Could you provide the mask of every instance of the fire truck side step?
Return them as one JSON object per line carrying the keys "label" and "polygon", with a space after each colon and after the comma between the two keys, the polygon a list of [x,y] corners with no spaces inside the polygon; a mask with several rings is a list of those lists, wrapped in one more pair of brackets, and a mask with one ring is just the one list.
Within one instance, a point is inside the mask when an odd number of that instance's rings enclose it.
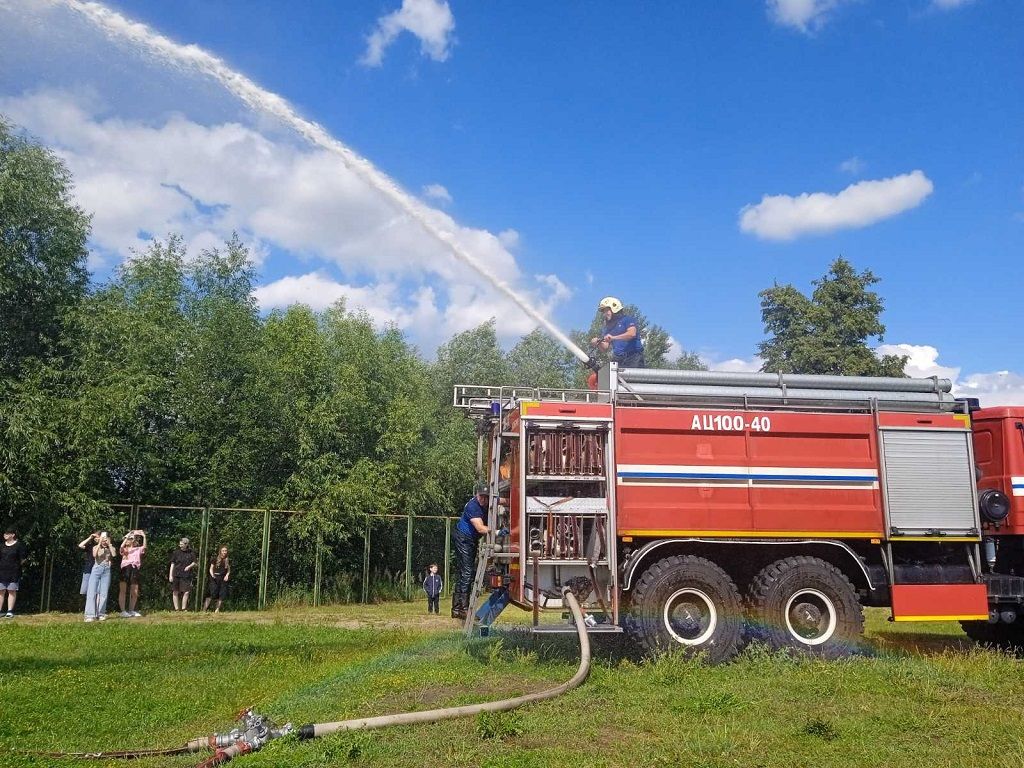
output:
{"label": "fire truck side step", "polygon": [[[577,634],[576,626],[572,624],[545,624],[531,627],[531,632],[535,634]],[[599,624],[594,626],[588,626],[586,630],[588,634],[613,634],[622,633],[624,629],[620,626],[611,624]]]}

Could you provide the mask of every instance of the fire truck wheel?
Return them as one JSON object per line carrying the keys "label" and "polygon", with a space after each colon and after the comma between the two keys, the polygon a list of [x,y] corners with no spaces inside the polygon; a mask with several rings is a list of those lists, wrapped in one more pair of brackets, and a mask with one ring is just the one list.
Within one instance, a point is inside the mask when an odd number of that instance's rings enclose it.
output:
{"label": "fire truck wheel", "polygon": [[1019,619],[1011,624],[1001,623],[990,623],[986,621],[960,621],[961,626],[969,638],[977,644],[1020,653],[1024,653],[1024,623]]}
{"label": "fire truck wheel", "polygon": [[736,654],[741,644],[743,628],[741,601],[737,587],[727,573],[715,563],[703,558],[689,555],[669,557],[658,561],[647,568],[632,590],[630,611],[624,616],[626,630],[634,641],[646,652],[655,655],[668,650],[679,649],[689,653],[704,652],[711,664],[726,661]]}
{"label": "fire truck wheel", "polygon": [[824,560],[807,556],[794,556],[768,564],[752,581],[748,595],[754,635],[774,648],[784,648],[827,658],[835,658],[853,653],[863,631],[863,612],[855,588],[839,569]]}

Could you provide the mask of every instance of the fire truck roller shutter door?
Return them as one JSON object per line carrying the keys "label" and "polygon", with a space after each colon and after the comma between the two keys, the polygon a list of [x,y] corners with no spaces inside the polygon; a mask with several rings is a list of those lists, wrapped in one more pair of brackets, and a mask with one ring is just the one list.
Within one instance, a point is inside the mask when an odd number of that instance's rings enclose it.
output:
{"label": "fire truck roller shutter door", "polygon": [[742,604],[736,584],[723,569],[707,559],[691,555],[666,557],[651,564],[640,577],[631,594],[629,611],[624,617],[625,628],[633,640],[646,652],[653,655],[676,648],[689,653],[704,652],[711,663],[725,662],[737,653],[742,642],[743,630]]}
{"label": "fire truck roller shutter door", "polygon": [[826,658],[837,658],[854,652],[859,644],[864,624],[863,612],[855,588],[846,576],[835,566],[821,559],[808,556],[792,556],[770,563],[751,582],[748,595],[752,624],[752,635],[776,649],[784,648]]}

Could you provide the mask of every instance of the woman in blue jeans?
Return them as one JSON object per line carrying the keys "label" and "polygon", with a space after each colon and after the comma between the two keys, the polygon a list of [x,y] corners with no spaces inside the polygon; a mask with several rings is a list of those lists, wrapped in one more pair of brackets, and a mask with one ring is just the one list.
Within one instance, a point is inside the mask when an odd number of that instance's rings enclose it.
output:
{"label": "woman in blue jeans", "polygon": [[112,562],[116,553],[116,549],[107,532],[101,532],[98,542],[93,549],[94,563],[89,576],[86,599],[85,616],[85,622],[91,622],[97,619],[101,621],[106,620],[106,608],[111,577]]}

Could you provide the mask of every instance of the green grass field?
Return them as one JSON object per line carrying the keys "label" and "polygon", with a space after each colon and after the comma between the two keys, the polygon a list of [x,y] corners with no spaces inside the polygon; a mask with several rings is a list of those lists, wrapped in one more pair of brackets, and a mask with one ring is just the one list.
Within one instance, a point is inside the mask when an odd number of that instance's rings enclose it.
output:
{"label": "green grass field", "polygon": [[[881,611],[868,611],[868,653],[838,662],[795,660],[753,647],[732,664],[714,667],[672,656],[651,664],[631,657],[612,638],[598,638],[590,680],[566,697],[505,715],[337,736],[313,742],[279,741],[231,765],[260,767],[277,766],[662,766],[1021,766],[1024,762],[1024,668],[1011,656],[971,647],[956,625],[892,625]],[[234,714],[251,704],[280,722],[304,723],[484,701],[537,690],[570,677],[577,663],[574,637],[535,639],[512,626],[504,633],[466,643],[446,618],[426,617],[419,603],[179,617],[169,613],[86,625],[72,616],[21,617],[0,624],[0,764],[9,766],[126,764],[24,757],[10,750],[88,750],[175,746],[192,737],[230,729]],[[200,755],[132,761],[138,768],[196,765]]]}

